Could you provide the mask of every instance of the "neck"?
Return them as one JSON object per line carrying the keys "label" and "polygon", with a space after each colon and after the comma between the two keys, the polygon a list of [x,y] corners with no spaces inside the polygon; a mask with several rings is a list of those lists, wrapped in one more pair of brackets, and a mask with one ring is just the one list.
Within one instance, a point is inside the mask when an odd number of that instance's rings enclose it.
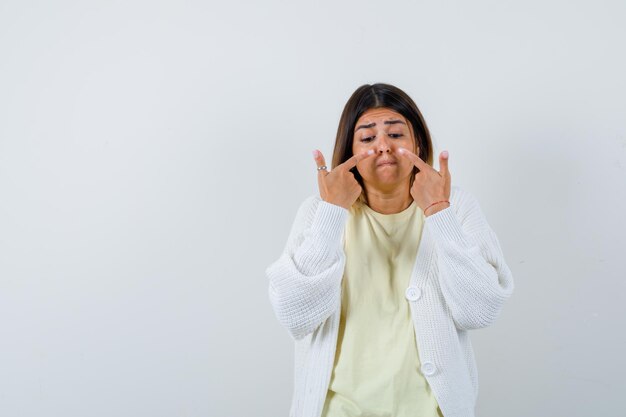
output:
{"label": "neck", "polygon": [[413,201],[409,187],[398,187],[388,190],[382,190],[371,187],[366,187],[365,190],[368,206],[378,213],[385,214],[393,214],[398,213],[408,208]]}

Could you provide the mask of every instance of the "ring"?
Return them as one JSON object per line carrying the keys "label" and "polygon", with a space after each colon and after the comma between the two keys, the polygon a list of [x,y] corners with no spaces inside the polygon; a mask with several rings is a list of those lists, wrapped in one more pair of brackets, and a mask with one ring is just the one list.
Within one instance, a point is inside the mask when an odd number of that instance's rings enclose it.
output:
{"label": "ring", "polygon": [[317,168],[318,171],[322,170],[326,170],[327,168],[327,166],[323,165],[325,166],[321,166]]}

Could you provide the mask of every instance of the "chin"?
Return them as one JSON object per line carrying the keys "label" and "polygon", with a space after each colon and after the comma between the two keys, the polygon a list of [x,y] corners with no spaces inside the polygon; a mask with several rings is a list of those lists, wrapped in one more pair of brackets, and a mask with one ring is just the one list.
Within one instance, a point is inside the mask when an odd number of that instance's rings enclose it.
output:
{"label": "chin", "polygon": [[379,177],[373,178],[369,180],[364,180],[369,183],[374,185],[378,188],[391,188],[399,186],[402,184],[402,179],[395,177]]}
{"label": "chin", "polygon": [[396,173],[389,172],[391,173],[378,173],[367,178],[364,177],[364,181],[368,183],[375,184],[386,188],[396,186],[400,186],[406,181],[408,181],[410,176],[410,172],[403,176]]}

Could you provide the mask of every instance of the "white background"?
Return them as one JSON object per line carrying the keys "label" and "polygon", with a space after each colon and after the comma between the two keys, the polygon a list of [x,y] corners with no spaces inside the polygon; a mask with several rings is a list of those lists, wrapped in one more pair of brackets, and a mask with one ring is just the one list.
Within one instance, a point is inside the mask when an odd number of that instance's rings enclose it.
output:
{"label": "white background", "polygon": [[457,1],[381,2],[33,1],[0,1],[0,416],[287,416],[292,390],[293,342],[274,317],[268,298],[264,269],[279,256],[299,203],[318,189],[312,150],[318,147],[330,162],[339,115],[350,94],[363,83],[388,82],[406,91],[419,105],[431,130],[436,151],[449,150],[452,181],[473,193],[497,234],[517,287],[494,326],[472,332],[480,380],[478,417],[623,416],[626,409],[623,354],[625,305],[626,117],[625,3],[618,1]]}

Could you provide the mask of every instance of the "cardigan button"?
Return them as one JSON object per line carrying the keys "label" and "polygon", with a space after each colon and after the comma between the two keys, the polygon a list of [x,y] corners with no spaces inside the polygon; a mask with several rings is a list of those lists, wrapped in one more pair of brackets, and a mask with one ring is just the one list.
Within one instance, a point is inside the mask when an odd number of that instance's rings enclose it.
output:
{"label": "cardigan button", "polygon": [[409,286],[406,290],[405,292],[405,296],[409,301],[413,301],[418,300],[421,296],[421,289],[417,287],[413,286]]}
{"label": "cardigan button", "polygon": [[421,367],[423,374],[428,375],[428,376],[432,375],[436,372],[436,368],[434,364],[431,362],[424,362]]}

